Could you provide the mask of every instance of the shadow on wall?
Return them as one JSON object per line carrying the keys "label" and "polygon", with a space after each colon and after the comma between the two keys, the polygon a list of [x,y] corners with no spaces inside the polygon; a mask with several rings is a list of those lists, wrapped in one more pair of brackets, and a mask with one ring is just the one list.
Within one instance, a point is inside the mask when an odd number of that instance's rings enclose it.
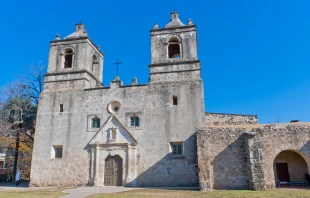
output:
{"label": "shadow on wall", "polygon": [[[168,187],[179,186],[199,186],[198,174],[197,153],[197,138],[196,133],[184,141],[184,156],[173,156],[172,152],[166,155],[149,168],[145,170],[138,171],[138,177],[132,181],[125,186],[143,186],[145,187],[150,186],[155,187],[164,186]],[[141,169],[140,159],[138,156],[137,166]]]}
{"label": "shadow on wall", "polygon": [[214,177],[213,188],[216,189],[249,189],[248,173],[248,169],[246,153],[246,144],[245,140],[247,134],[243,133],[233,142],[229,144],[226,148],[217,155],[211,163],[213,167],[213,179]]}

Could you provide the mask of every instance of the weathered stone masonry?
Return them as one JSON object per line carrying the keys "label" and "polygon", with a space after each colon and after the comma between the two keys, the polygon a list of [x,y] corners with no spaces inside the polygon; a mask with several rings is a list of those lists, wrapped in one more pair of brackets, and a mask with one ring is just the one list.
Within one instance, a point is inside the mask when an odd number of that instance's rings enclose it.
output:
{"label": "weathered stone masonry", "polygon": [[206,126],[214,126],[233,125],[240,125],[257,124],[258,122],[258,120],[257,115],[251,115],[235,114],[217,113],[211,113],[207,112],[205,115],[206,121]]}
{"label": "weathered stone masonry", "polygon": [[[151,40],[152,59],[150,66],[150,83],[143,85],[135,83],[124,86],[118,76],[107,86],[102,86],[102,76],[104,56],[98,47],[89,39],[83,24],[77,24],[75,32],[62,39],[57,35],[56,39],[50,43],[50,50],[48,72],[45,76],[45,89],[40,97],[32,162],[31,181],[31,186],[73,186],[92,185],[96,186],[113,185],[136,186],[198,186],[197,142],[196,129],[205,125],[203,83],[200,74],[200,62],[197,57],[196,26],[192,24],[184,25],[178,18],[178,13],[171,13],[172,20],[163,28],[154,27],[150,32]],[[106,166],[108,158],[118,159],[120,167],[116,169]],[[100,127],[92,128],[92,118],[100,119]],[[131,117],[139,117],[139,126],[132,126]],[[62,148],[62,157],[55,158],[55,148]],[[118,183],[114,183],[113,175],[117,174]],[[60,105],[64,106],[61,112]]]}
{"label": "weathered stone masonry", "polygon": [[247,189],[262,190],[266,188],[272,188],[276,187],[276,177],[274,163],[276,156],[282,151],[291,150],[301,155],[306,162],[309,170],[310,160],[309,161],[310,152],[310,125],[306,123],[302,124],[284,124],[262,125],[258,128],[249,129],[251,125],[247,128],[229,128],[209,127],[199,130],[197,137],[198,150],[199,174],[200,184],[201,190],[206,191],[213,189]]}
{"label": "weathered stone masonry", "polygon": [[288,177],[292,180],[303,180],[304,173],[309,173],[310,161],[310,123],[260,125],[256,115],[213,113],[205,113],[204,102],[203,83],[200,73],[201,66],[197,53],[197,42],[196,27],[190,18],[186,26],[178,17],[178,13],[174,12],[171,16],[171,20],[165,27],[159,28],[157,23],[150,32],[151,44],[150,82],[146,84],[138,84],[137,79],[133,78],[132,84],[124,86],[118,75],[107,87],[102,85],[104,55],[89,37],[83,24],[76,24],[76,30],[62,40],[58,34],[55,40],[50,42],[48,69],[44,83],[45,89],[40,96],[31,171],[31,186],[74,186],[91,185],[96,186],[113,185],[136,186],[196,186],[200,184],[201,191],[208,191],[212,189],[245,189],[262,190],[275,187],[276,182],[279,178],[276,166],[286,164]]}

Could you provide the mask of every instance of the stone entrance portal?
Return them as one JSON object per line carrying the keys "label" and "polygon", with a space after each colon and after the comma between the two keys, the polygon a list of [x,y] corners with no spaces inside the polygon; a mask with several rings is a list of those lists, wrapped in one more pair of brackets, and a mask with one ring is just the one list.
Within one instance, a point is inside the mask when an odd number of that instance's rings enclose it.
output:
{"label": "stone entrance portal", "polygon": [[117,156],[108,156],[105,160],[104,179],[104,185],[107,186],[121,186],[122,184],[122,159],[120,156],[116,155]]}
{"label": "stone entrance portal", "polygon": [[136,182],[135,180],[137,173],[137,168],[136,164],[137,158],[137,143],[136,139],[132,136],[129,130],[116,116],[112,115],[108,119],[105,123],[100,129],[94,136],[89,143],[89,157],[90,161],[89,182],[90,185],[99,186],[118,186],[127,185],[135,186]]}

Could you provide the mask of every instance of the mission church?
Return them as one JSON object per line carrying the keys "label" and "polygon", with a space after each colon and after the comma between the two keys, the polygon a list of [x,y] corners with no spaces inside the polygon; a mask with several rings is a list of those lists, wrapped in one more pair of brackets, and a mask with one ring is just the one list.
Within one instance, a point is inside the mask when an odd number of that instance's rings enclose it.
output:
{"label": "mission church", "polygon": [[[89,37],[82,23],[76,25],[75,31],[63,39],[58,35],[50,44],[50,48],[47,74],[45,74],[44,89],[40,96],[31,171],[31,186],[196,186],[200,185],[201,189],[207,191],[213,188],[238,189],[262,189],[275,187],[278,180],[288,176],[299,181],[308,173],[310,150],[310,128],[307,123],[292,123],[280,125],[258,125],[257,115],[247,115],[212,113],[205,113],[203,87],[200,62],[197,55],[197,40],[196,27],[190,18],[186,25],[180,21],[177,12],[173,12],[169,23],[161,29],[156,23],[150,32],[151,40],[151,60],[148,84],[138,84],[137,79],[133,77],[131,85],[124,85],[117,75],[109,86],[102,86],[104,55],[99,48]],[[282,141],[278,146],[273,144],[273,140]],[[286,162],[287,168],[276,168]]]}

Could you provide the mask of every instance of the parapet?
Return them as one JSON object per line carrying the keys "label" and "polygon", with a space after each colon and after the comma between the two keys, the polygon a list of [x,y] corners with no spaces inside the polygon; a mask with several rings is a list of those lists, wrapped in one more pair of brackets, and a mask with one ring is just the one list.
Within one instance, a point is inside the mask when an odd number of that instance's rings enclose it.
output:
{"label": "parapet", "polygon": [[258,119],[257,115],[253,115],[237,114],[216,113],[214,113],[206,112],[205,114],[206,122],[206,126],[215,126],[234,125],[241,125],[258,124]]}

